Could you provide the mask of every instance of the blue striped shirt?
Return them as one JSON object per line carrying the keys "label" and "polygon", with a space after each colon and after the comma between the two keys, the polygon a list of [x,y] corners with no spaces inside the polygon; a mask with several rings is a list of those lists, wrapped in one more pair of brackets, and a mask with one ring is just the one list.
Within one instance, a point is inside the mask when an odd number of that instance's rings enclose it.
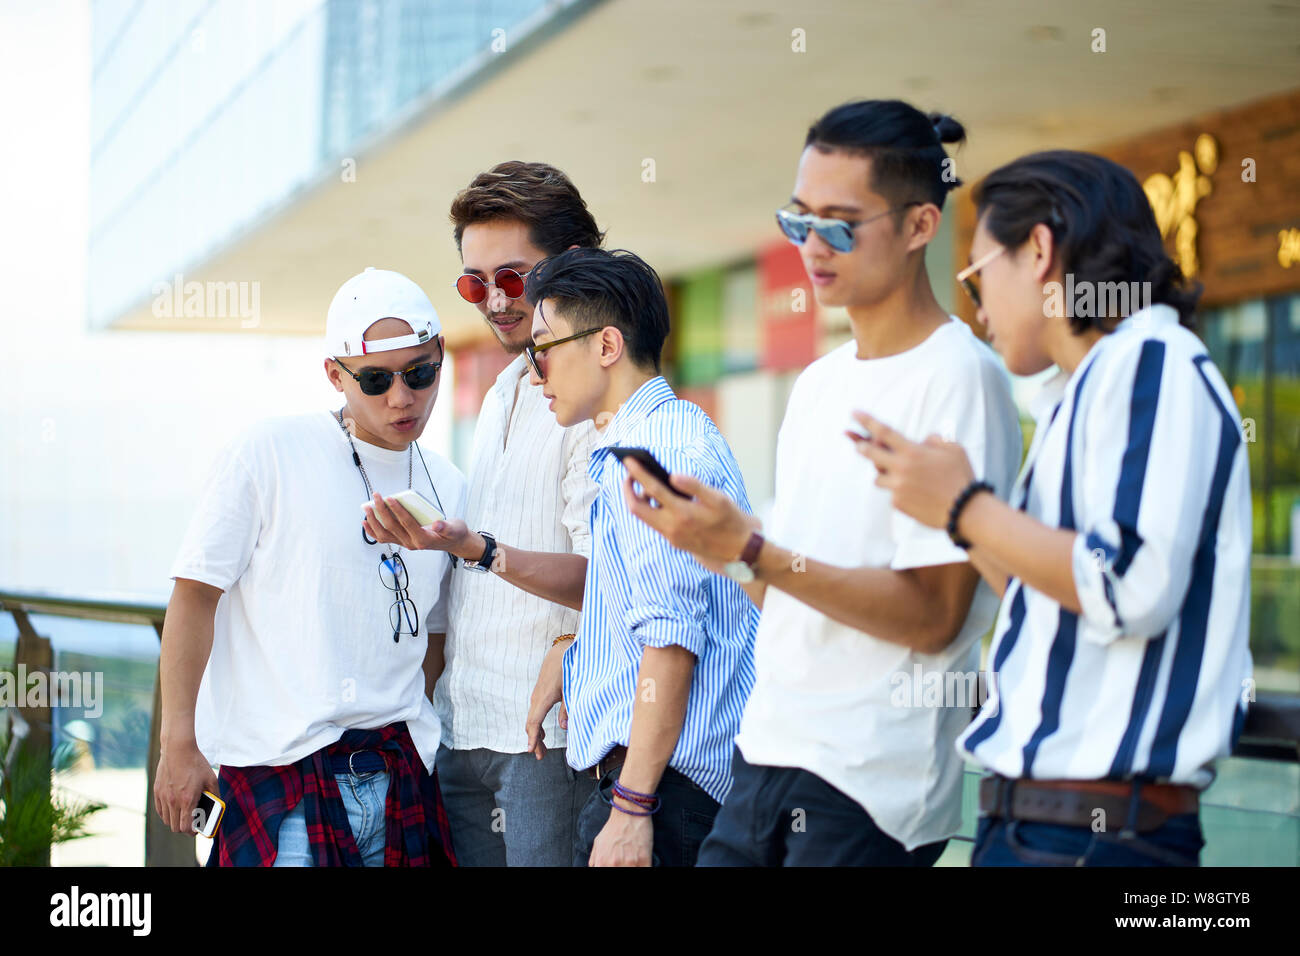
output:
{"label": "blue striped shirt", "polygon": [[592,541],[578,637],[564,656],[564,697],[569,716],[567,760],[576,770],[591,767],[616,745],[628,746],[635,695],[652,691],[636,686],[643,648],[680,645],[696,656],[683,727],[669,764],[721,803],[730,789],[732,746],[754,678],[753,651],[759,612],[737,583],[708,571],[686,552],[677,549],[628,511],[621,488],[627,471],[608,449],[614,445],[646,448],[671,472],[687,473],[724,492],[748,513],[750,508],[739,467],[727,443],[701,408],[677,397],[662,376],[644,383],[617,411],[592,454],[590,473],[600,489],[590,517]]}
{"label": "blue striped shirt", "polygon": [[1230,753],[1253,695],[1248,638],[1252,518],[1247,456],[1238,412],[1228,388],[1197,337],[1179,325],[1173,308],[1161,304],[1137,312],[1100,340],[1068,378],[1060,375],[1045,395],[1034,440],[1011,501],[1047,525],[1076,531],[1072,570],[1083,613],[1075,614],[1013,577],[1004,596],[990,656],[993,694],[957,744],[960,751],[1003,776],[1043,779],[1124,779],[1140,777],[1204,787],[1210,782],[1212,761]]}

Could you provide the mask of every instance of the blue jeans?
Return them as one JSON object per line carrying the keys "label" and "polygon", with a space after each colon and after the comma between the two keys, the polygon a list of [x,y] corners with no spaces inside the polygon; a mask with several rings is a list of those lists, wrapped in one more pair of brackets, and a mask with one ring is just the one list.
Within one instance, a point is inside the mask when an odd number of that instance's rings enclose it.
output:
{"label": "blue jeans", "polygon": [[[683,774],[670,767],[666,767],[657,789],[661,802],[660,810],[652,817],[652,866],[691,867],[695,865],[701,845],[711,830],[720,805],[704,790]],[[574,866],[587,866],[595,840],[616,811],[611,808],[613,786],[623,769],[619,767],[604,774],[582,810],[572,851]]]}
{"label": "blue jeans", "polygon": [[[365,866],[383,867],[386,838],[385,804],[390,778],[385,770],[373,773],[352,774],[348,773],[336,774],[336,779],[347,813],[350,828]],[[277,842],[277,852],[273,867],[312,867],[314,863],[308,841],[304,804],[301,800],[296,807],[282,819]]]}
{"label": "blue jeans", "polygon": [[594,789],[595,781],[567,766],[565,749],[548,749],[542,761],[530,753],[501,753],[487,749],[451,750],[440,745],[436,769],[459,866],[533,866],[566,867],[571,865],[575,828],[579,812]]}
{"label": "blue jeans", "polygon": [[733,786],[699,855],[699,866],[777,867],[782,866],[876,866],[931,867],[944,851],[947,840],[924,844],[909,852],[901,842],[883,832],[860,803],[812,772],[799,768],[750,765],[736,746],[732,760]]}
{"label": "blue jeans", "polygon": [[1125,837],[1118,832],[1094,832],[1092,828],[980,817],[971,860],[971,866],[1121,866],[1128,867],[1199,866],[1199,851],[1204,845],[1198,814],[1173,815],[1157,830]]}

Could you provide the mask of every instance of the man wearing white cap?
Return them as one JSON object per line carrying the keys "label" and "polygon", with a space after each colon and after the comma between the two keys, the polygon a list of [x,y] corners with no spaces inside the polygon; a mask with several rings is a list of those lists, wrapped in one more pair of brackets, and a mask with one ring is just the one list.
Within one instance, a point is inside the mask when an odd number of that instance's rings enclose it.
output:
{"label": "man wearing white cap", "polygon": [[171,571],[175,584],[164,627],[161,652],[162,752],[155,783],[155,809],[175,832],[193,832],[201,792],[206,788],[226,803],[208,865],[445,865],[454,859],[433,768],[441,726],[428,696],[441,669],[450,557],[437,551],[410,552],[367,536],[361,503],[412,489],[446,515],[461,514],[466,480],[451,463],[416,446],[436,402],[444,345],[437,313],[418,285],[399,273],[369,268],[340,287],[327,312],[325,374],[346,400],[340,409],[269,419],[252,427],[221,453]]}

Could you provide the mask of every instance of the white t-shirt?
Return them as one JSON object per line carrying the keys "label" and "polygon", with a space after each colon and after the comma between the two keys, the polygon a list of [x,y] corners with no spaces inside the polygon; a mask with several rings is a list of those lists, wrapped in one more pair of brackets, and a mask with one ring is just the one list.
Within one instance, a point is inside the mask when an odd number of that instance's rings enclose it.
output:
{"label": "white t-shirt", "polygon": [[[408,573],[408,591],[420,618],[420,635],[393,641],[389,613],[397,596],[379,578],[380,555],[389,547],[363,541],[361,505],[368,497],[345,434],[330,411],[303,415],[271,419],[255,425],[219,455],[171,571],[171,577],[192,579],[223,589],[216,613],[212,652],[200,686],[194,722],[199,749],[212,764],[237,766],[289,764],[339,739],[345,730],[375,728],[404,720],[427,769],[432,769],[440,737],[439,720],[424,692],[423,662],[429,633],[446,632],[449,559],[443,551],[399,551]],[[411,485],[433,503],[440,499],[448,517],[463,514],[466,484],[462,473],[440,455],[423,452],[436,497],[417,452]],[[408,487],[408,452],[386,449],[353,439],[373,489],[386,496]]]}
{"label": "white t-shirt", "polygon": [[[974,672],[978,666],[978,640],[992,625],[999,605],[995,595],[981,580],[964,628],[948,648],[935,655],[922,654],[839,623],[773,587],[767,589],[756,642],[756,680],[736,742],[749,764],[805,768],[860,803],[883,831],[910,849],[949,837],[959,829],[961,761],[954,752],[954,740],[971,719],[971,699],[943,708],[926,689]],[[858,454],[843,430],[859,427],[850,412],[862,409],[916,442],[934,433],[964,445],[977,476],[989,480],[1005,499],[1020,461],[1021,436],[1007,376],[991,351],[956,317],[913,349],[880,359],[859,360],[853,340],[811,364],[796,381],[778,439],[774,507],[766,534],[777,543],[811,559],[846,567],[888,567],[898,570],[968,561],[943,530],[928,529],[892,508],[890,492],[875,486],[875,466]]]}

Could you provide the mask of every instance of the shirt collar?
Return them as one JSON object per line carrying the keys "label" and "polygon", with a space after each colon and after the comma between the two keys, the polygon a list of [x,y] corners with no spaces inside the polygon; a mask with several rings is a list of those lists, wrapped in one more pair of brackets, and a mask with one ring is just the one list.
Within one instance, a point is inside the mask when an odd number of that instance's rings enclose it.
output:
{"label": "shirt collar", "polygon": [[676,394],[663,376],[657,376],[644,383],[621,405],[608,425],[599,435],[593,459],[600,453],[616,445],[654,410],[663,404],[676,398]]}

